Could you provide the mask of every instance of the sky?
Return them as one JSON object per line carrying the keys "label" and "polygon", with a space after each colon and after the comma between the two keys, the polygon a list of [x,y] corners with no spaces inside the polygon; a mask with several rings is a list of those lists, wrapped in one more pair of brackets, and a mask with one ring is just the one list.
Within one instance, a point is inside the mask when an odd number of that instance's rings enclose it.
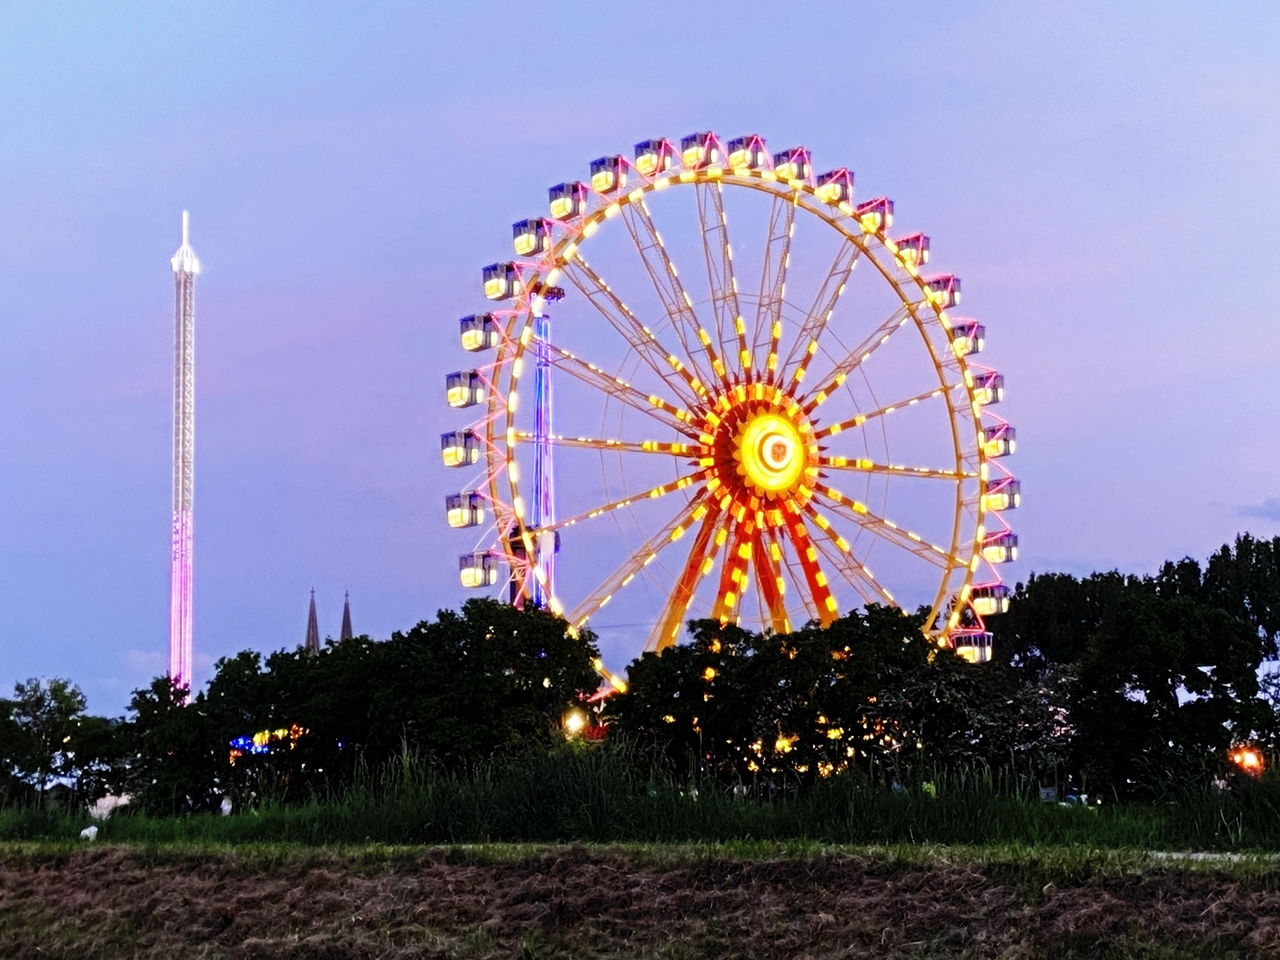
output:
{"label": "sky", "polygon": [[1005,373],[1024,501],[1014,520],[1023,551],[1010,579],[1035,571],[1154,570],[1165,558],[1202,557],[1240,532],[1280,534],[1280,327],[1275,318],[1280,278],[1280,8],[1272,2],[867,2],[779,4],[748,2],[656,8],[580,3],[0,3],[0,673],[0,689],[30,676],[70,676],[98,713],[123,714],[131,692],[167,668],[173,332],[171,257],[185,208],[202,267],[197,296],[195,680],[207,682],[216,659],[246,648],[271,651],[303,641],[309,590],[315,588],[322,634],[336,635],[347,590],[356,631],[383,638],[464,600],[440,498],[456,483],[438,462],[438,435],[457,420],[442,402],[442,374],[457,367],[456,318],[479,310],[478,267],[508,255],[511,222],[542,212],[546,186],[583,175],[587,161],[652,136],[760,131],[772,145],[807,144],[819,165],[846,166],[932,238],[934,262],[964,278],[965,311],[987,324],[987,362]]}

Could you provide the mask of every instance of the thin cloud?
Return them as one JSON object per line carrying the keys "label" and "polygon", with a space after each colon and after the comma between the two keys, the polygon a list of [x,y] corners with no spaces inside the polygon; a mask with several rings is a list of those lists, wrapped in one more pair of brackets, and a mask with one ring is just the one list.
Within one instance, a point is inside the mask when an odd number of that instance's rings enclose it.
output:
{"label": "thin cloud", "polygon": [[1251,505],[1240,507],[1237,512],[1240,516],[1266,519],[1280,522],[1280,498],[1267,498],[1258,505]]}

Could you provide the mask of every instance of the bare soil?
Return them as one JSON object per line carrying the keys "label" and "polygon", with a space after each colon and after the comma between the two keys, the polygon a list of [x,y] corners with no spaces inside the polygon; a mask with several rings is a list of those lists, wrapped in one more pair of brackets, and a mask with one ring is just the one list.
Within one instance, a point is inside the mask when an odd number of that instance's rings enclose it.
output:
{"label": "bare soil", "polygon": [[549,848],[503,856],[445,850],[242,852],[104,847],[89,849],[0,849],[0,958],[336,958],[703,958],[855,958],[1280,957],[1280,876],[1274,867],[1144,862],[1142,866],[1038,866],[1036,862],[946,856],[908,858],[875,852],[746,859],[720,855],[651,855],[636,849]]}

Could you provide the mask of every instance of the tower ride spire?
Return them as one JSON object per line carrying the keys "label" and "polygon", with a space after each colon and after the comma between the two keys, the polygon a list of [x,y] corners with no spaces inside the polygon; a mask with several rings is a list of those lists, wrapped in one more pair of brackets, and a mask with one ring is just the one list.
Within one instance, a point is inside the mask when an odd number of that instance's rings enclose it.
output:
{"label": "tower ride spire", "polygon": [[182,244],[171,259],[175,282],[175,331],[173,497],[170,642],[169,676],[175,682],[189,689],[192,683],[193,620],[192,613],[194,444],[194,371],[195,279],[200,265],[189,243],[189,214],[184,210],[182,217]]}

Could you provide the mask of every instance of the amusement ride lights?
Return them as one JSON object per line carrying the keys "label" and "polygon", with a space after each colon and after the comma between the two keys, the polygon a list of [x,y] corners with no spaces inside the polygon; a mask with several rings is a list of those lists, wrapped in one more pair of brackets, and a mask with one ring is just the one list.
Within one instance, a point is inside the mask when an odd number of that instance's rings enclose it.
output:
{"label": "amusement ride lights", "polygon": [[[494,351],[492,363],[448,375],[447,398],[453,407],[485,406],[485,415],[470,427],[442,435],[442,459],[448,467],[482,466],[473,488],[446,498],[450,526],[488,528],[477,550],[459,559],[460,578],[467,587],[506,585],[512,601],[544,603],[578,629],[668,550],[682,553],[645,647],[657,651],[674,643],[705,579],[714,584],[708,612],[723,622],[738,621],[750,596],[758,606],[760,626],[784,633],[808,619],[830,624],[841,612],[836,586],[861,603],[897,604],[892,591],[872,573],[856,540],[862,536],[928,564],[937,577],[925,634],[975,661],[991,656],[983,617],[1005,611],[1010,595],[993,566],[1016,559],[1018,543],[1001,514],[1020,505],[1020,487],[999,461],[1015,450],[1014,429],[989,409],[1004,398],[1003,376],[972,361],[986,344],[983,324],[952,315],[962,296],[957,276],[922,276],[930,239],[921,233],[890,239],[894,203],[884,197],[856,203],[853,174],[843,167],[815,177],[807,149],[769,154],[758,135],[722,143],[713,133],[698,133],[675,144],[661,138],[636,144],[635,157],[605,156],[590,164],[590,181],[561,183],[549,190],[549,217],[526,219],[512,226],[518,260],[492,264],[482,271],[484,295],[499,307],[461,320],[462,346],[472,352]],[[672,494],[683,503],[669,522],[651,524],[646,541],[566,606],[553,563],[560,531]],[[675,479],[555,518],[549,454],[554,446],[592,449],[622,457],[664,455],[677,464]],[[925,403],[943,410],[948,434],[941,466],[898,463],[838,452],[846,434],[883,426],[890,414]],[[927,480],[952,491],[948,531],[935,544],[834,486],[841,477]],[[861,410],[848,381],[902,328],[915,329],[928,359],[933,385],[893,403]],[[557,436],[550,430],[551,371],[663,434],[658,438]],[[695,302],[649,207],[653,194],[684,188],[696,198],[710,297]],[[563,282],[595,309],[626,348],[627,365],[607,369],[551,340],[547,306],[564,297]],[[616,219],[629,237],[660,305],[644,322],[582,252],[605,224]],[[740,292],[723,199],[730,189],[764,195],[770,207],[758,297]],[[857,262],[867,261],[896,297],[894,308],[850,350],[836,336],[833,316]],[[814,220],[838,239],[838,249],[811,306],[796,318],[786,297],[796,219]],[[531,412],[521,406],[520,380],[530,360],[536,370]],[[524,489],[518,452],[533,447],[533,488]],[[600,667],[616,688],[626,681]],[[671,548],[689,532],[690,548]],[[630,379],[648,377],[653,389]]]}

